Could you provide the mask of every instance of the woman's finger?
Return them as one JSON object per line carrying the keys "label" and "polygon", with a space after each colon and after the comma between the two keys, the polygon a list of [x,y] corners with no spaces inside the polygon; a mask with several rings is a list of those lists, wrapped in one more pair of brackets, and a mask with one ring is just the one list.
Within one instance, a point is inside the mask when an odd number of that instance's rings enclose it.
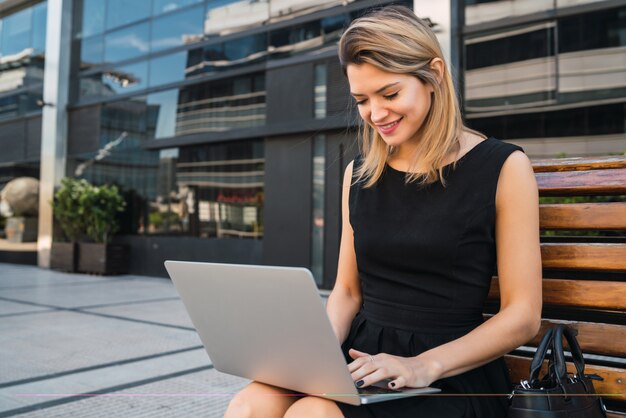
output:
{"label": "woman's finger", "polygon": [[369,354],[364,352],[359,351],[355,349],[351,348],[348,353],[352,358],[356,360],[357,359],[361,357],[368,356],[369,356]]}
{"label": "woman's finger", "polygon": [[406,386],[406,380],[403,375],[396,378],[396,379],[391,381],[388,385],[390,389],[392,389],[396,390],[402,388]]}
{"label": "woman's finger", "polygon": [[366,387],[370,385],[391,377],[388,372],[382,370],[378,368],[371,373],[363,377],[355,382],[356,387]]}

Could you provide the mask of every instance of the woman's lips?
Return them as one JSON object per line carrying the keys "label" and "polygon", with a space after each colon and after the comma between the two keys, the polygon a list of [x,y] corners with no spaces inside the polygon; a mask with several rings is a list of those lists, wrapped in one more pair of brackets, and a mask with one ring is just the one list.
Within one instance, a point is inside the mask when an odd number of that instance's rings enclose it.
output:
{"label": "woman's lips", "polygon": [[402,118],[399,119],[391,123],[383,125],[377,125],[377,127],[381,133],[385,135],[389,135],[393,133],[397,128],[402,119]]}

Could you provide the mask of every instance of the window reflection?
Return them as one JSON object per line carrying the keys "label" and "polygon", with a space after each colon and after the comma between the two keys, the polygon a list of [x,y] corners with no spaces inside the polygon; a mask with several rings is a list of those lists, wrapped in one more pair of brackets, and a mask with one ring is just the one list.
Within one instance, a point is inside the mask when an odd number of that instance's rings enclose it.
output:
{"label": "window reflection", "polygon": [[204,0],[154,0],[153,7],[153,15],[158,15],[164,13],[171,12],[178,9],[192,4],[200,3]]}
{"label": "window reflection", "polygon": [[155,86],[183,80],[185,79],[185,69],[187,61],[187,51],[152,59],[150,62],[150,86]]}
{"label": "window reflection", "polygon": [[263,140],[256,140],[225,144],[216,144],[183,148],[179,150],[168,150],[161,152],[157,187],[158,195],[150,204],[149,225],[145,232],[160,234],[177,234],[181,233],[195,236],[223,238],[231,237],[242,238],[261,238],[263,234],[264,160]]}
{"label": "window reflection", "polygon": [[135,57],[141,55],[147,54],[150,50],[149,35],[149,24],[145,23],[109,33],[105,37],[105,62],[114,62]]}
{"label": "window reflection", "polygon": [[313,192],[312,201],[313,205],[312,212],[312,217],[311,270],[315,278],[318,285],[323,284],[324,250],[325,190],[325,168],[326,164],[325,155],[325,135],[315,135],[313,142],[313,169],[312,178],[313,182],[312,187]]}
{"label": "window reflection", "polygon": [[314,118],[326,118],[326,99],[327,89],[326,85],[327,79],[327,68],[325,64],[317,64],[314,68]]}
{"label": "window reflection", "polygon": [[4,56],[16,54],[22,52],[31,46],[32,12],[32,8],[29,8],[13,14],[3,19],[2,34],[1,55]]}
{"label": "window reflection", "polygon": [[92,66],[101,64],[103,62],[104,44],[104,40],[102,36],[95,36],[83,40],[81,43],[81,69],[86,69],[92,67]]}
{"label": "window reflection", "polygon": [[221,1],[208,1],[204,27],[204,31],[207,36],[217,36],[235,32],[254,27],[269,19],[269,0],[221,0]]}
{"label": "window reflection", "polygon": [[152,52],[200,41],[203,37],[202,20],[202,16],[203,6],[196,7],[162,17],[154,20],[152,24],[152,37],[151,42]]}
{"label": "window reflection", "polygon": [[116,67],[112,69],[105,71],[102,77],[103,89],[103,95],[126,93],[146,88],[147,87],[148,63],[144,61],[126,66]]}
{"label": "window reflection", "polygon": [[102,33],[104,29],[104,21],[106,1],[104,0],[83,0],[76,2],[78,8],[82,7],[82,19],[77,32],[77,37],[87,37],[93,35]]}
{"label": "window reflection", "polygon": [[176,130],[176,122],[178,101],[179,93],[178,89],[173,89],[148,95],[148,126],[153,132],[153,137],[157,139],[175,136]]}
{"label": "window reflection", "polygon": [[555,101],[557,84],[556,75],[556,62],[554,42],[555,22],[546,22],[530,26],[512,29],[495,34],[490,34],[466,40],[466,71],[465,75],[466,85],[465,98],[466,109],[471,112],[501,110],[503,105],[510,108],[535,106],[541,104],[549,104]]}
{"label": "window reflection", "polygon": [[269,50],[275,57],[288,56],[306,50],[316,49],[323,45],[323,40],[321,34],[321,28],[320,21],[314,21],[270,32],[270,45]]}
{"label": "window reflection", "polygon": [[214,81],[181,88],[180,100],[177,112],[177,119],[176,134],[181,135],[205,132],[217,132],[235,128],[243,128],[263,125],[265,121],[266,109],[266,95],[264,81],[264,74],[258,74]]}
{"label": "window reflection", "polygon": [[33,18],[32,41],[32,45],[35,54],[42,54],[45,50],[46,31],[47,19],[47,3],[45,2],[33,6]]}
{"label": "window reflection", "polygon": [[106,19],[106,28],[111,29],[149,17],[151,12],[151,4],[152,0],[134,0],[130,1],[126,0],[107,0]]}

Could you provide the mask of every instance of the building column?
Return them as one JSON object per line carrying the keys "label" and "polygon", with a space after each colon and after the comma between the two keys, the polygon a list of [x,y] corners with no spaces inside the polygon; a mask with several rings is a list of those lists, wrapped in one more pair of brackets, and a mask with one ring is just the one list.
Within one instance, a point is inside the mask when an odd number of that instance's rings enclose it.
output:
{"label": "building column", "polygon": [[69,95],[70,71],[70,56],[72,12],[72,0],[48,0],[44,79],[40,176],[39,215],[38,248],[38,266],[48,268],[50,264],[50,249],[52,240],[53,224],[53,218],[50,202],[53,198],[54,190],[66,173],[66,158],[68,125],[67,107]]}

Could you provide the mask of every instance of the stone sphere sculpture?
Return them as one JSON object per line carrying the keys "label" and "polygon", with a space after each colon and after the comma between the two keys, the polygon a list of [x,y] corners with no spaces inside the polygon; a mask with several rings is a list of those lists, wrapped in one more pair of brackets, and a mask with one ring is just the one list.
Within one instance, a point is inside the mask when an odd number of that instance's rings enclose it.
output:
{"label": "stone sphere sculpture", "polygon": [[9,206],[14,216],[35,216],[38,214],[39,196],[39,180],[31,177],[20,177],[14,179],[7,183],[0,193],[0,199]]}

